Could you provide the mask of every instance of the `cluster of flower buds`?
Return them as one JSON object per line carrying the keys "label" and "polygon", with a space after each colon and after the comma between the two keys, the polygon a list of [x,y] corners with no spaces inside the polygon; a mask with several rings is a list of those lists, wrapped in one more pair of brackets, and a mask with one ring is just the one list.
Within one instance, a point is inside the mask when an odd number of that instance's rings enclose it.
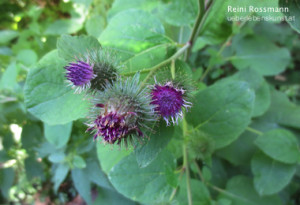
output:
{"label": "cluster of flower buds", "polygon": [[120,67],[115,59],[107,51],[99,50],[86,53],[83,57],[77,57],[76,61],[72,62],[65,66],[66,74],[65,76],[69,84],[75,89],[75,93],[85,92],[91,95],[91,102],[92,104],[88,118],[88,127],[87,131],[93,134],[94,141],[99,138],[105,143],[112,144],[116,143],[119,144],[124,143],[126,147],[129,142],[134,143],[133,141],[142,137],[147,136],[146,132],[153,130],[155,124],[161,117],[165,120],[167,125],[174,124],[178,124],[178,119],[183,117],[183,111],[192,106],[187,100],[187,90],[172,81],[168,81],[161,84],[155,80],[155,84],[142,88],[139,80],[140,76],[137,72],[133,77],[124,79],[120,77],[119,73]]}

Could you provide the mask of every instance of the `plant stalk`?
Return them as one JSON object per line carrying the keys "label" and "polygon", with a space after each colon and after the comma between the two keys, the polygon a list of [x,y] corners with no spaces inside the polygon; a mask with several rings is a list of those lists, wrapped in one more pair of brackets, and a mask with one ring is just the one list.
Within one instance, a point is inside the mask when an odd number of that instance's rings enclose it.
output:
{"label": "plant stalk", "polygon": [[182,121],[183,125],[183,136],[184,140],[183,147],[183,166],[186,172],[186,183],[188,199],[188,205],[192,205],[193,204],[192,199],[192,194],[190,180],[190,174],[188,158],[188,153],[186,144],[187,130],[187,123],[184,116]]}
{"label": "plant stalk", "polygon": [[171,60],[175,60],[181,55],[190,47],[190,43],[186,43],[183,47],[179,49],[176,53],[169,58],[160,63],[149,69],[150,71],[146,78],[143,81],[141,85],[141,87],[145,87],[144,86],[149,79],[158,69],[167,64],[171,62],[173,61]]}
{"label": "plant stalk", "polygon": [[263,132],[260,131],[250,127],[247,127],[246,130],[255,134],[259,135],[263,135]]}
{"label": "plant stalk", "polygon": [[[196,39],[200,29],[199,30],[200,25],[203,25],[203,23],[201,23],[205,13],[205,0],[198,0],[198,6],[199,12],[194,25],[192,31],[191,35],[188,42],[192,45],[193,45]],[[192,46],[187,50],[185,57],[185,62],[188,59],[191,52]]]}
{"label": "plant stalk", "polygon": [[205,184],[206,183],[202,173],[201,169],[195,159],[194,162],[194,163],[196,167],[197,171],[201,181]]}
{"label": "plant stalk", "polygon": [[[226,47],[232,39],[233,38],[235,34],[231,34],[222,45],[219,50],[217,54],[219,56],[220,56]],[[209,65],[208,67],[203,74],[200,79],[200,82],[202,82],[213,67],[213,65]],[[240,25],[239,29],[240,29],[245,25],[246,21],[245,21]],[[226,60],[230,60],[232,57],[229,59],[224,59]]]}
{"label": "plant stalk", "polygon": [[192,200],[192,196],[190,180],[190,174],[188,161],[188,157],[187,148],[185,144],[183,146],[183,151],[184,165],[186,173],[186,183],[187,189],[188,201],[188,205],[192,205],[193,204]]}

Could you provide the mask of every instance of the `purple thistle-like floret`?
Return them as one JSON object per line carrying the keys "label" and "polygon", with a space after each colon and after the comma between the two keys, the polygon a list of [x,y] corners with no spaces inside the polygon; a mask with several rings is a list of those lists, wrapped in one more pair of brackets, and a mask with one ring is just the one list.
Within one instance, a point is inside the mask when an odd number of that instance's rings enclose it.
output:
{"label": "purple thistle-like floret", "polygon": [[102,136],[103,140],[111,144],[113,144],[116,140],[120,139],[125,136],[128,132],[129,130],[127,125],[126,124],[125,119],[125,115],[121,115],[116,112],[110,112],[106,114],[98,116],[94,122],[96,130],[96,135],[95,133],[94,138],[95,140],[98,136]]}
{"label": "purple thistle-like floret", "polygon": [[105,111],[104,114],[98,116],[94,121],[94,122],[87,131],[91,131],[95,134],[94,135],[93,139],[95,140],[99,137],[101,137],[106,143],[113,144],[117,141],[119,143],[121,142],[122,138],[124,138],[133,131],[137,132],[139,136],[143,136],[143,133],[136,127],[138,126],[131,126],[126,122],[136,115],[136,113],[130,112],[125,113],[121,114],[116,111],[108,111],[110,112]]}
{"label": "purple thistle-like floret", "polygon": [[93,65],[91,65],[85,62],[81,61],[77,61],[76,63],[69,63],[69,65],[64,67],[66,70],[66,74],[65,76],[70,83],[70,84],[72,87],[76,87],[78,89],[75,91],[79,91],[79,93],[82,89],[89,88],[91,84],[91,80],[95,77],[93,70]]}
{"label": "purple thistle-like floret", "polygon": [[178,117],[183,118],[182,107],[186,108],[191,107],[191,103],[184,100],[184,94],[185,90],[181,89],[174,88],[171,82],[169,82],[164,85],[160,85],[158,84],[154,85],[154,87],[151,92],[152,100],[151,104],[156,105],[155,111],[161,115],[165,120],[168,126],[169,124],[170,117],[173,123],[173,124],[178,123]]}
{"label": "purple thistle-like floret", "polygon": [[138,139],[138,141],[148,135],[144,132],[152,129],[157,119],[157,116],[154,111],[154,106],[150,104],[152,101],[147,89],[141,89],[139,81],[139,72],[131,78],[124,80],[119,77],[116,80],[113,84],[107,84],[104,91],[96,93],[91,101],[94,105],[91,109],[87,124],[88,128],[87,131],[94,135],[94,140],[99,139],[105,144],[116,144],[127,147],[128,143],[135,145]]}

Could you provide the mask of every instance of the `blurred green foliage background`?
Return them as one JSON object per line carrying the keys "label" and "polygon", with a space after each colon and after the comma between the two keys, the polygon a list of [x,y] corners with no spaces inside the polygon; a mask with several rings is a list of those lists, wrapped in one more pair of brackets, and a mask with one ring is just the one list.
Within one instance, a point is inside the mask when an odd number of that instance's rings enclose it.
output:
{"label": "blurred green foliage background", "polygon": [[[180,204],[188,204],[188,189],[185,179],[187,166],[190,170],[193,204],[208,205],[251,205],[283,204],[296,205],[300,203],[299,143],[300,131],[300,61],[299,20],[290,24],[284,22],[228,22],[226,9],[229,4],[243,6],[273,6],[289,4],[292,15],[300,16],[300,9],[296,1],[258,0],[216,0],[212,1],[192,0],[47,0],[1,0],[0,5],[0,187],[0,204]],[[43,85],[42,80],[61,74],[55,68],[51,77],[51,63],[62,62],[54,49],[62,49],[66,42],[78,42],[79,38],[71,38],[65,34],[74,36],[87,35],[99,40],[101,44],[115,49],[125,68],[122,75],[129,76],[140,70],[143,78],[156,65],[169,59],[189,41],[194,40],[187,53],[174,61],[177,71],[184,71],[195,83],[194,110],[187,114],[187,125],[159,129],[166,136],[165,141],[155,141],[143,150],[121,149],[101,145],[92,141],[92,137],[86,132],[85,119],[73,119],[64,124],[54,124],[65,121],[62,116],[45,120],[42,115],[52,113],[52,110],[38,110],[34,113],[27,110],[36,106],[28,106],[34,99],[34,88]],[[49,86],[39,90],[38,103],[43,104],[46,98],[52,100]],[[192,37],[198,17],[205,19],[197,36]],[[141,189],[144,177],[151,182],[147,190]],[[199,2],[206,3],[204,18],[198,7]],[[189,156],[183,156],[182,147],[186,142]],[[57,113],[62,110],[54,103],[50,106]],[[206,113],[220,111],[219,115],[207,117]],[[123,168],[129,170],[127,174],[134,173],[131,178],[121,172]],[[283,142],[292,145],[287,149],[280,149]],[[240,15],[266,16],[266,13],[245,14]],[[182,131],[188,129],[186,138],[182,139]],[[25,81],[29,91],[24,98]],[[234,102],[226,104],[229,95]],[[147,177],[153,173],[154,183]],[[271,16],[284,16],[279,12]],[[46,62],[50,64],[40,72]],[[228,110],[232,111],[233,115],[227,115]],[[59,38],[62,45],[56,45]],[[213,124],[225,119],[223,123]],[[26,96],[29,103],[25,105]],[[67,108],[61,113],[69,112]],[[26,82],[27,73],[30,79]]]}

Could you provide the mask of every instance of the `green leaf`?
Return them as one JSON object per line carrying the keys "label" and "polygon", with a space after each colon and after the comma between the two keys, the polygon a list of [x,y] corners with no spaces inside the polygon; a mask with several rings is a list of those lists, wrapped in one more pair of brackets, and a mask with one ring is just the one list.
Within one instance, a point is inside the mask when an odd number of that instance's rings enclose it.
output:
{"label": "green leaf", "polygon": [[60,124],[64,124],[85,116],[88,111],[88,101],[83,100],[84,94],[74,94],[74,90],[67,86],[65,82],[64,71],[63,67],[66,65],[66,62],[59,58],[56,51],[52,51],[42,58],[34,69],[31,69],[27,77],[26,83],[24,88],[25,102],[29,112],[49,125]]}
{"label": "green leaf", "polygon": [[182,143],[184,143],[182,136],[182,128],[181,130],[180,126],[174,126],[174,136],[173,134],[172,138],[168,144],[166,149],[172,153],[172,154],[175,158],[179,158],[183,156],[182,147]]}
{"label": "green leaf", "polygon": [[35,149],[37,152],[39,157],[43,158],[50,154],[55,152],[57,151],[54,145],[53,145],[48,142],[45,142],[43,143],[39,146],[36,148]]}
{"label": "green leaf", "polygon": [[15,176],[15,173],[13,168],[6,168],[4,169],[0,169],[0,191],[4,197],[8,199],[9,197],[9,191],[11,187],[13,184]]}
{"label": "green leaf", "polygon": [[187,113],[187,121],[191,123],[196,128],[213,138],[215,142],[215,148],[217,149],[225,146],[236,140],[239,135],[243,132],[250,122],[255,98],[254,93],[247,83],[234,81],[235,82],[222,82],[209,87],[197,93],[190,112]]}
{"label": "green leaf", "polygon": [[231,200],[220,198],[219,198],[216,205],[232,205],[232,204]]}
{"label": "green leaf", "polygon": [[236,68],[240,70],[245,69],[250,67],[255,70],[262,75],[270,76],[271,75],[275,75],[280,73],[285,70],[291,61],[291,57],[288,49],[279,47],[274,44],[270,41],[266,39],[256,36],[248,36],[241,38],[242,37],[237,37],[233,39],[232,47],[237,56],[232,57],[231,61]]}
{"label": "green leaf", "polygon": [[101,167],[106,174],[108,174],[112,167],[118,163],[121,160],[132,152],[133,150],[132,148],[126,149],[122,149],[117,145],[105,146],[104,144],[98,143],[97,144],[97,155],[101,165]]}
{"label": "green leaf", "polygon": [[174,188],[176,188],[178,184],[178,174],[177,176],[173,169],[173,167],[169,166],[165,166],[164,169],[165,167],[164,171],[166,176],[166,180],[168,184],[172,186]]}
{"label": "green leaf", "polygon": [[60,164],[59,163],[54,172],[54,176],[52,178],[52,182],[54,182],[54,190],[56,193],[61,183],[63,182],[67,175],[69,171],[69,169],[68,165],[67,165],[63,163]]}
{"label": "green leaf", "polygon": [[197,16],[198,10],[198,5],[196,0],[187,0],[189,1],[181,0],[174,0],[167,3],[168,4],[163,4],[159,10],[161,14],[160,14],[167,23],[171,25],[180,26],[190,26],[190,24],[194,23],[195,20]]}
{"label": "green leaf", "polygon": [[49,158],[48,156],[49,161],[53,162],[54,163],[58,163],[63,162],[66,156],[65,155],[62,151],[58,152],[55,152],[49,155]]}
{"label": "green leaf", "polygon": [[57,35],[66,34],[70,34],[74,33],[78,31],[82,28],[82,23],[80,19],[63,19],[61,20],[57,20],[48,26],[45,32],[46,35]]}
{"label": "green leaf", "polygon": [[17,60],[24,64],[24,65],[28,66],[32,65],[37,62],[38,57],[34,50],[29,49],[26,49],[19,51],[17,55]]}
{"label": "green leaf", "polygon": [[[216,152],[217,156],[224,159],[228,160],[231,163],[235,165],[248,165],[250,162],[253,155],[257,149],[258,148],[254,145],[254,141],[257,137],[257,135],[252,133],[253,132],[245,131],[238,139],[228,146],[221,149]],[[249,126],[252,127],[252,125]]]}
{"label": "green leaf", "polygon": [[205,166],[206,167],[202,167],[202,172],[204,180],[209,181],[211,180],[212,176],[211,172],[209,168]]}
{"label": "green leaf", "polygon": [[61,125],[46,125],[48,124],[44,123],[44,134],[47,140],[57,148],[57,149],[62,147],[67,144],[68,141],[70,137],[72,129],[72,122],[69,123]]}
{"label": "green leaf", "polygon": [[293,42],[296,37],[297,39],[297,35],[295,35],[293,30],[291,29],[282,29],[282,27],[280,24],[276,24],[269,22],[259,22],[261,23],[255,25],[254,30],[256,35],[263,37],[272,41],[273,42],[277,43],[280,45],[284,45],[288,48],[291,49],[289,48],[293,47]]}
{"label": "green leaf", "polygon": [[300,128],[300,106],[297,105],[291,102],[290,101],[288,97],[283,93],[273,89],[271,93],[271,104],[269,110],[261,117],[263,121],[264,120],[268,121],[269,123],[278,124],[295,128]]}
{"label": "green leaf", "polygon": [[[211,202],[209,190],[206,187],[201,181],[193,179],[191,179],[190,182],[192,192],[192,196],[193,204],[196,205],[211,205]],[[181,179],[179,193],[175,199],[180,203],[178,204],[188,204],[187,191],[186,181],[186,177],[184,174]]]}
{"label": "green leaf", "polygon": [[108,18],[110,19],[117,14],[123,11],[131,9],[139,9],[145,11],[150,12],[158,6],[160,2],[159,2],[155,0],[115,0],[113,3],[112,7],[108,12]]}
{"label": "green leaf", "polygon": [[211,162],[211,166],[206,168],[210,169],[209,170],[211,174],[211,178],[209,181],[216,186],[222,187],[226,187],[225,186],[229,178],[225,165],[224,161],[220,158],[216,157],[212,157]]}
{"label": "green leaf", "polygon": [[74,169],[71,172],[72,179],[74,183],[74,185],[76,189],[79,193],[82,198],[84,199],[87,204],[91,204],[92,203],[91,194],[91,185],[89,179],[88,181],[88,176],[86,175],[82,169],[76,169],[78,168]]}
{"label": "green leaf", "polygon": [[269,87],[267,83],[261,75],[256,71],[252,69],[243,69],[232,76],[225,79],[230,80],[244,81],[248,83],[249,83],[250,88],[254,90],[255,92],[255,97],[254,108],[252,116],[255,117],[259,116],[266,112],[270,105],[270,91]]}
{"label": "green leaf", "polygon": [[[0,104],[1,114],[4,114],[3,119],[0,120],[2,121],[10,122],[14,122],[17,124],[23,124],[26,119],[27,121],[25,111],[26,113],[26,109],[23,103],[16,101],[10,101],[12,102],[8,102]],[[5,115],[5,119],[4,117]]]}
{"label": "green leaf", "polygon": [[266,154],[272,158],[281,162],[293,164],[298,162],[300,158],[300,153],[299,148],[298,141],[294,135],[290,132],[286,130],[280,129],[276,129],[268,132],[260,136],[255,140],[255,144]]}
{"label": "green leaf", "polygon": [[99,39],[102,45],[110,47],[115,51],[119,59],[124,65],[125,69],[122,70],[122,73],[133,72],[153,67],[172,55],[175,51],[174,43],[164,35],[164,28],[160,21],[154,16],[141,10],[131,9],[132,10],[123,11],[112,18],[107,27],[102,33]]}
{"label": "green leaf", "polygon": [[139,168],[134,154],[132,154],[123,159],[116,165],[112,168],[109,174],[109,178],[111,182],[118,192],[131,199],[137,201],[141,203],[149,204],[169,202],[168,201],[172,191],[172,187],[168,185],[165,171],[164,167],[171,167],[174,172],[175,168],[175,161],[173,157],[167,152],[162,152],[150,165],[144,168]]}
{"label": "green leaf", "polygon": [[[281,16],[281,13],[271,12],[259,12],[254,14],[251,12],[249,12],[249,6],[261,8],[268,7],[276,7],[277,1],[251,1],[229,0],[224,1],[214,1],[209,12],[206,20],[202,28],[199,36],[197,40],[196,46],[200,49],[208,44],[210,45],[219,44],[226,41],[226,40],[234,31],[227,17],[246,17],[250,15],[254,15],[270,17],[270,16],[275,17]],[[241,12],[228,12],[228,6],[235,8],[247,7],[247,11]]]}
{"label": "green leaf", "polygon": [[24,163],[26,171],[26,175],[28,180],[33,180],[31,179],[38,178],[44,180],[44,178],[43,165],[42,163],[37,161],[37,159],[33,156],[29,156],[29,157],[25,159]]}
{"label": "green leaf", "polygon": [[2,75],[0,81],[0,89],[9,89],[13,90],[17,83],[17,78],[18,70],[17,72],[16,62],[14,61],[10,63],[10,64]]}
{"label": "green leaf", "polygon": [[150,135],[150,140],[144,144],[142,145],[138,145],[135,150],[136,157],[138,165],[143,168],[144,167],[148,166],[157,156],[165,147],[171,139],[174,133],[174,127],[166,127],[166,123],[161,121],[158,128],[156,130],[156,127],[154,133]]}
{"label": "green leaf", "polygon": [[100,15],[94,15],[87,20],[85,24],[85,28],[88,34],[96,38],[98,38],[104,29],[106,24],[105,21],[105,19]]}
{"label": "green leaf", "polygon": [[6,46],[1,46],[0,49],[0,55],[7,56],[12,56],[12,52],[11,48],[10,48]]}
{"label": "green leaf", "polygon": [[[287,21],[293,29],[300,33],[300,18],[299,20],[300,14],[300,6],[298,1],[296,0],[279,0],[279,7],[286,8],[288,8],[288,12],[286,12],[284,13],[287,19]],[[293,18],[294,16],[294,20]]]}
{"label": "green leaf", "polygon": [[[214,1],[208,14],[207,18],[204,23],[200,32],[199,36],[200,36],[197,41],[206,44],[218,44],[224,42],[231,35],[232,31],[232,29],[230,23],[226,20],[227,0],[226,2],[220,1]],[[200,48],[202,47],[201,45]]]}
{"label": "green leaf", "polygon": [[251,162],[251,168],[254,175],[254,184],[255,188],[260,195],[267,195],[274,194],[280,191],[289,184],[296,171],[296,165],[290,165],[282,163],[268,157],[261,153],[257,153],[253,158]]}
{"label": "green leaf", "polygon": [[281,205],[282,203],[279,197],[275,195],[276,196],[263,196],[263,197],[258,195],[253,186],[251,179],[248,178],[244,176],[235,176],[229,180],[226,186],[226,190],[221,195],[222,198],[230,199],[232,201],[232,205]]}
{"label": "green leaf", "polygon": [[87,165],[84,171],[88,177],[90,181],[95,182],[93,183],[97,184],[97,185],[110,190],[114,189],[110,183],[107,177],[103,171],[101,169],[99,165],[99,162],[94,160],[94,158],[91,158],[86,160],[86,165]]}
{"label": "green leaf", "polygon": [[12,39],[16,38],[19,34],[17,31],[11,30],[1,30],[0,33],[0,44],[5,44],[9,43]]}
{"label": "green leaf", "polygon": [[171,43],[164,43],[149,48],[138,53],[134,54],[129,58],[122,62],[125,66],[125,67],[122,71],[122,73],[133,72],[145,69],[150,68],[158,64],[164,60],[170,57],[175,52],[175,48],[173,44]]}
{"label": "green leaf", "polygon": [[91,36],[77,36],[63,35],[58,39],[57,43],[57,47],[58,55],[65,60],[69,62],[73,61],[77,58],[75,57],[81,56],[86,52],[96,49],[96,50],[101,48],[101,46],[96,38],[95,38]]}
{"label": "green leaf", "polygon": [[93,1],[94,0],[73,0],[71,1],[75,3],[76,6],[76,4],[82,6],[84,6],[85,9],[88,9],[91,5]]}
{"label": "green leaf", "polygon": [[40,126],[37,125],[39,124],[31,124],[29,123],[25,125],[22,130],[21,137],[22,147],[26,149],[27,150],[32,150],[36,147],[42,142],[43,138],[42,130],[41,130]]}
{"label": "green leaf", "polygon": [[76,168],[77,168],[81,169],[86,167],[86,163],[84,159],[80,156],[79,155],[75,155],[72,162],[75,167]]}
{"label": "green leaf", "polygon": [[197,129],[195,129],[193,130],[188,132],[187,139],[188,137],[189,141],[187,144],[187,145],[189,148],[189,155],[193,158],[202,159],[200,160],[206,161],[210,159],[212,155],[212,154],[215,150],[215,140],[210,136],[204,133]]}
{"label": "green leaf", "polygon": [[[95,144],[93,140],[90,140],[90,138],[87,138],[83,141],[81,141],[80,146],[79,145],[76,149],[76,153],[79,154],[81,154],[86,153],[92,150],[93,150],[93,149],[95,146]],[[79,139],[80,137],[81,136],[76,136],[75,140]],[[83,127],[79,129],[86,129],[84,128]],[[83,126],[85,125],[83,124],[82,124]]]}
{"label": "green leaf", "polygon": [[270,89],[268,84],[264,79],[257,89],[255,89],[255,101],[253,113],[253,117],[257,117],[260,116],[265,113],[268,109],[270,105],[271,98]]}
{"label": "green leaf", "polygon": [[133,55],[141,52],[151,47],[168,42],[170,42],[164,35],[165,31],[163,26],[159,20],[155,17],[150,14],[140,10],[131,9],[123,12],[119,13],[112,18],[109,23],[105,30],[101,34],[99,40],[102,45],[106,46],[111,47],[119,53],[119,57],[121,61],[125,61]]}
{"label": "green leaf", "polygon": [[110,205],[136,205],[136,203],[132,201],[131,201],[127,198],[126,198],[122,195],[117,192],[116,192],[112,190],[102,189],[98,189],[97,196],[97,198],[93,201],[93,205],[105,204]]}

